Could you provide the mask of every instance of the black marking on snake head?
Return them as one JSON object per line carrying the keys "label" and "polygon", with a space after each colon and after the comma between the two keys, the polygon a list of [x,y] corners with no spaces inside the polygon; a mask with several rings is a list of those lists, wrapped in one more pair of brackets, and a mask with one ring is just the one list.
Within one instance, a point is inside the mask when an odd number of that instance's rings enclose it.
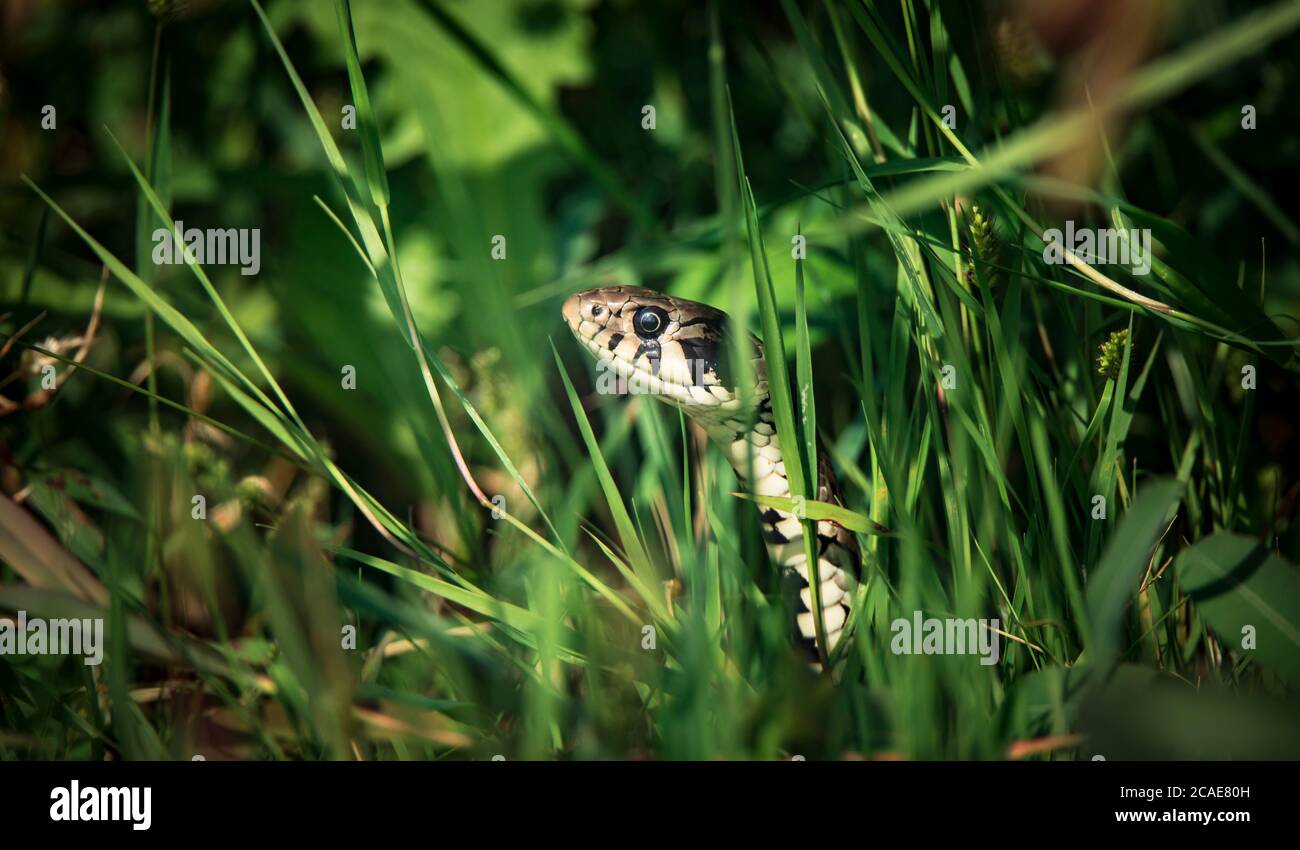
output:
{"label": "black marking on snake head", "polygon": [[681,323],[680,327],[684,328],[699,325],[705,325],[720,333],[720,330],[715,320],[709,317],[698,317]]}
{"label": "black marking on snake head", "polygon": [[[693,374],[702,375],[712,371],[721,385],[728,388],[735,387],[734,371],[729,364],[732,359],[731,344],[728,338],[728,322],[725,316],[712,314],[696,317],[680,323],[678,331],[678,341],[682,346],[684,354],[691,362]],[[694,331],[686,331],[691,328],[699,328]]]}
{"label": "black marking on snake head", "polygon": [[611,337],[608,344],[608,350],[613,351],[621,342],[624,337],[624,335],[620,333],[614,333]]}
{"label": "black marking on snake head", "polygon": [[661,364],[661,349],[658,340],[646,340],[641,343],[638,348],[632,359],[632,364],[635,365],[637,361],[641,356],[645,355],[650,363],[652,374],[657,377]]}
{"label": "black marking on snake head", "polygon": [[679,339],[678,343],[687,362],[693,383],[698,386],[703,386],[704,376],[710,372],[717,373],[716,344],[701,340],[687,339]]}
{"label": "black marking on snake head", "polygon": [[713,367],[719,381],[723,387],[734,388],[737,384],[736,371],[733,364],[734,356],[733,346],[727,335],[727,324],[725,320],[719,320],[716,325],[718,331],[719,339],[714,348],[715,357]]}
{"label": "black marking on snake head", "polygon": [[762,522],[775,526],[782,518],[781,514],[774,508],[769,508],[762,512]]}

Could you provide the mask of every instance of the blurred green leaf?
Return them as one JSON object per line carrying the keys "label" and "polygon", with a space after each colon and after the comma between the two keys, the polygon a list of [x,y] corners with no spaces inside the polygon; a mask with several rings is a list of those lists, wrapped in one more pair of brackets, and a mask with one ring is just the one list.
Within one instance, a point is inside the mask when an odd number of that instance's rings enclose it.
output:
{"label": "blurred green leaf", "polygon": [[1221,532],[1202,540],[1179,553],[1175,563],[1180,584],[1196,604],[1218,638],[1236,654],[1252,659],[1294,682],[1300,682],[1300,570],[1260,544],[1256,539]]}
{"label": "blurred green leaf", "polygon": [[1153,549],[1161,533],[1169,523],[1171,510],[1177,505],[1183,486],[1177,481],[1159,480],[1145,483],[1108,542],[1097,567],[1090,577],[1085,591],[1088,611],[1089,637],[1087,644],[1090,663],[1100,670],[1106,669],[1115,659],[1121,647],[1121,627],[1128,604],[1137,592],[1144,571],[1151,559]]}

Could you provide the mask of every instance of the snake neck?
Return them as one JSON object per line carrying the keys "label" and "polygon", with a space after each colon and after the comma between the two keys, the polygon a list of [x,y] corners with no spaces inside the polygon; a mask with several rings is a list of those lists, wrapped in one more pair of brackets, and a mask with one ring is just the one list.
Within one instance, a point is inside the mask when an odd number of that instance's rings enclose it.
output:
{"label": "snake neck", "polygon": [[[639,287],[612,286],[572,294],[565,302],[561,312],[574,335],[603,368],[617,378],[635,380],[640,390],[680,409],[702,426],[725,453],[743,486],[758,495],[793,498],[774,421],[763,344],[751,334],[746,355],[727,356],[731,341],[728,317],[710,306]],[[860,555],[852,534],[834,523],[820,520],[815,526],[815,573],[808,568],[803,524],[793,513],[759,506],[760,516],[768,552],[781,569],[796,604],[796,636],[816,655],[826,655],[843,635],[854,582],[860,568]],[[838,489],[824,454],[818,454],[817,501],[839,502]],[[827,645],[818,653],[813,607],[819,603]],[[748,382],[748,392],[739,391],[739,381]],[[732,369],[747,358],[749,368]]]}
{"label": "snake neck", "polygon": [[[793,498],[786,471],[780,438],[776,431],[769,395],[765,392],[757,398],[757,415],[752,426],[737,416],[712,412],[696,416],[712,441],[723,450],[743,487],[759,496]],[[816,522],[817,573],[827,654],[840,640],[850,612],[852,593],[860,571],[860,553],[853,533],[830,521]],[[802,521],[793,513],[759,505],[760,519],[769,554],[782,570],[784,589],[795,600],[797,640],[813,655],[817,655],[814,598],[810,584]],[[817,501],[840,503],[839,489],[825,453],[819,447]],[[759,388],[766,391],[765,381]]]}

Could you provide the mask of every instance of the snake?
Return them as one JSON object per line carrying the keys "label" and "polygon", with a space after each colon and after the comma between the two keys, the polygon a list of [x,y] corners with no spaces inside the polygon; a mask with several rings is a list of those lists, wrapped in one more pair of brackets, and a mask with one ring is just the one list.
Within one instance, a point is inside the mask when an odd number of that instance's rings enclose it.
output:
{"label": "snake", "polygon": [[[755,495],[793,500],[780,437],[776,430],[763,342],[750,333],[746,346],[736,349],[729,337],[730,320],[727,314],[711,306],[640,287],[619,285],[587,290],[570,295],[562,305],[562,317],[578,341],[605,371],[616,377],[615,388],[648,395],[682,410],[725,455],[742,487]],[[819,648],[805,544],[803,521],[794,513],[756,503],[768,555],[779,568],[794,611],[793,639],[814,659],[827,657],[843,637],[851,609],[853,592],[861,578],[861,553],[853,533],[835,522],[821,519],[815,523],[817,571],[825,644]],[[842,504],[841,492],[824,449],[818,444],[817,501]],[[748,371],[729,368],[737,349],[751,358]],[[737,375],[744,373],[753,384],[743,393]]]}

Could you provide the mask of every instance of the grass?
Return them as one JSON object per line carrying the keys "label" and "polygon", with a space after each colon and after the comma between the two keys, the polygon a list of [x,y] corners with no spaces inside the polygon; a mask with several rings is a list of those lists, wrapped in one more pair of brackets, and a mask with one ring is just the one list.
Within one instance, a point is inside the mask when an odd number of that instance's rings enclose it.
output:
{"label": "grass", "polygon": [[[143,31],[169,49],[149,64],[143,138],[108,127],[95,167],[139,195],[130,233],[49,173],[24,178],[27,220],[53,213],[14,253],[9,334],[39,312],[81,318],[100,263],[117,282],[104,311],[120,347],[96,353],[51,403],[0,422],[21,484],[0,501],[0,609],[107,617],[108,651],[99,669],[61,658],[0,658],[0,755],[7,758],[711,758],[1297,757],[1293,707],[1300,629],[1295,450],[1270,438],[1296,405],[1294,224],[1241,153],[1250,144],[1229,134],[1253,77],[1216,78],[1243,63],[1298,73],[1274,47],[1300,22],[1300,4],[1285,1],[1248,14],[1227,3],[1220,22],[1165,22],[1173,43],[1081,107],[1055,104],[1050,86],[1015,87],[983,27],[961,3],[782,4],[779,16],[733,30],[728,8],[712,6],[678,62],[697,64],[708,90],[684,96],[670,61],[651,84],[661,128],[618,139],[668,148],[628,154],[593,129],[628,98],[565,113],[552,88],[605,57],[581,39],[582,21],[660,31],[630,12],[560,10],[558,21],[466,17],[449,4],[251,4],[223,14],[222,73],[258,81],[247,127],[293,140],[263,162],[250,146],[234,157],[266,182],[210,172],[194,160],[193,89],[180,47],[196,37],[183,19]],[[789,644],[789,621],[751,503],[728,466],[677,412],[646,399],[605,398],[557,318],[559,301],[576,287],[644,281],[721,307],[764,340],[787,472],[807,519],[833,518],[859,534],[864,574],[835,676],[814,676]],[[144,259],[154,227],[237,218],[253,199],[269,258],[256,286],[225,268],[162,269]],[[1070,214],[1094,226],[1149,228],[1158,249],[1150,277],[1111,265],[1046,265],[1042,235],[1079,196],[1090,204]],[[923,616],[999,619],[1000,657],[895,654],[893,623]],[[1085,146],[1103,163],[1095,186],[1045,177],[1033,169]],[[845,487],[844,507],[811,502],[819,436]],[[1181,202],[1180,198],[1254,212],[1251,232]],[[501,126],[475,127],[468,102],[500,106]],[[73,362],[29,335],[12,348]],[[340,103],[356,106],[356,132],[336,128]],[[638,158],[676,171],[673,181],[639,173]],[[1197,122],[1191,146],[1169,121]],[[201,173],[221,183],[214,195],[197,190]],[[498,234],[507,235],[505,262],[490,255]]]}

